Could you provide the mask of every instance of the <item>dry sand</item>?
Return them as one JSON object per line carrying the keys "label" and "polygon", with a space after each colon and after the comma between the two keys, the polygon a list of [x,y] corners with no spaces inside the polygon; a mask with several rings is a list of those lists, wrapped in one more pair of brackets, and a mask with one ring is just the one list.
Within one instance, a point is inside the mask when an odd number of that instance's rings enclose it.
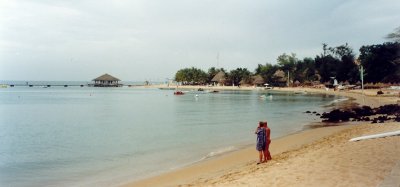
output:
{"label": "dry sand", "polygon": [[[400,130],[400,123],[394,122],[383,124],[368,124],[346,125],[314,129],[272,140],[270,149],[274,160],[256,166],[257,156],[254,146],[228,154],[157,176],[131,183],[124,186],[376,186],[382,182],[385,177],[389,175],[396,163],[400,161],[400,136],[396,136],[355,142],[351,142],[347,140],[358,136],[396,130]],[[378,97],[374,95],[375,90],[367,92],[364,97],[356,91],[334,91],[328,91],[320,89],[291,88],[289,89],[278,89],[284,91],[304,91],[312,93],[322,93],[340,95],[354,98],[356,103],[369,105],[374,107],[385,104],[396,103],[400,99],[396,96],[388,97]]]}
{"label": "dry sand", "polygon": [[382,125],[371,124],[357,125],[343,131],[321,139],[313,143],[304,146],[298,149],[293,149],[289,151],[276,155],[271,162],[258,166],[253,163],[249,164],[237,170],[232,170],[221,176],[206,180],[199,180],[191,184],[198,186],[376,186],[391,172],[392,168],[400,159],[400,136],[391,137],[354,142],[347,141],[354,137],[374,133],[391,131],[392,130],[400,130],[400,123],[391,123]]}

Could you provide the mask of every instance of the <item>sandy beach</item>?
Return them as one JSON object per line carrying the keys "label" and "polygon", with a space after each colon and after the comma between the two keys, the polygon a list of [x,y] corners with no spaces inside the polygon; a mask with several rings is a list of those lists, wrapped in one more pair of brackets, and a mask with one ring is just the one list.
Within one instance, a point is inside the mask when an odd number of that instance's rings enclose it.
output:
{"label": "sandy beach", "polygon": [[[394,122],[379,124],[363,123],[342,123],[338,126],[319,128],[304,131],[273,140],[270,149],[274,160],[256,166],[258,154],[253,146],[230,153],[163,174],[127,184],[122,186],[268,186],[376,186],[382,184],[390,179],[392,171],[396,169],[395,165],[400,165],[400,136],[396,136],[353,142],[349,142],[349,139],[360,136],[391,131],[400,130],[400,123]],[[361,91],[338,91],[308,88],[283,88],[274,90],[293,92],[321,93],[339,95],[353,98],[355,103],[375,107],[380,105],[397,103],[400,99],[397,92],[389,90],[382,96],[376,96],[376,90],[367,90],[361,95]],[[240,88],[240,90],[249,90],[257,88],[250,87],[248,88]],[[196,87],[187,87],[184,89],[196,89]]]}

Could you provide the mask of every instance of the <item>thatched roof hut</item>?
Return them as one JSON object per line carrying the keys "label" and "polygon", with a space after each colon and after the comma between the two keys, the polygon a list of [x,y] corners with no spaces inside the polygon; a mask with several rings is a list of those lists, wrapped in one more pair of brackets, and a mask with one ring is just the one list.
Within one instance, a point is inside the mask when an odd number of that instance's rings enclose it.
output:
{"label": "thatched roof hut", "polygon": [[273,77],[277,80],[275,81],[282,82],[286,82],[287,80],[285,74],[285,72],[281,70],[277,70],[273,75]]}
{"label": "thatched roof hut", "polygon": [[219,72],[215,75],[211,81],[212,82],[222,84],[224,84],[226,80],[226,74],[222,71]]}
{"label": "thatched roof hut", "polygon": [[265,82],[264,78],[260,75],[256,75],[252,77],[253,81],[253,84],[257,86],[263,86],[263,85]]}
{"label": "thatched roof hut", "polygon": [[117,78],[110,75],[106,73],[107,74],[104,74],[92,80],[95,81],[119,81],[121,80]]}
{"label": "thatched roof hut", "polygon": [[118,83],[121,80],[106,73],[94,79],[93,78],[94,83],[93,86],[96,87],[119,87],[123,85]]}
{"label": "thatched roof hut", "polygon": [[284,71],[280,70],[277,70],[273,75],[272,77],[273,83],[276,86],[283,87],[281,86],[286,86],[287,84],[287,78]]}

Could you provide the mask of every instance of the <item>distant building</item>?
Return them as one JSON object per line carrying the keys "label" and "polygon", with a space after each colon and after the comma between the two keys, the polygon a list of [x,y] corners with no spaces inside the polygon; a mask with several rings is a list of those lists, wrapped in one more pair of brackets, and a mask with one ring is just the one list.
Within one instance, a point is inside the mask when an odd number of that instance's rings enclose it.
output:
{"label": "distant building", "polygon": [[226,80],[226,74],[222,71],[219,72],[215,75],[211,81],[214,85],[218,84],[220,86],[225,84]]}
{"label": "distant building", "polygon": [[94,80],[94,84],[89,84],[89,86],[100,87],[120,87],[123,85],[118,83],[120,82],[118,81],[122,81],[121,80],[108,74],[104,74],[92,80],[93,82]]}
{"label": "distant building", "polygon": [[260,75],[257,75],[252,77],[253,81],[252,80],[253,85],[257,86],[262,87],[264,86],[265,82],[264,78]]}

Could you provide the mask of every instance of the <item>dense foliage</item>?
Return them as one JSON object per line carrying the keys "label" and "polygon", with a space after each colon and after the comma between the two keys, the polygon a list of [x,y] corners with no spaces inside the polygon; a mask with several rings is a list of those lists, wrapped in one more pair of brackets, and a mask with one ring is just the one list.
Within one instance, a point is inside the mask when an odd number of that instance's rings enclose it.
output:
{"label": "dense foliage", "polygon": [[315,56],[315,61],[316,67],[321,77],[321,82],[325,82],[330,81],[331,77],[335,77],[339,81],[343,81],[341,82],[347,81],[351,83],[356,83],[359,79],[359,72],[358,67],[355,63],[355,55],[351,47],[350,48],[347,43],[345,45],[341,45],[333,48],[331,47],[327,47],[327,44],[323,44],[323,54]]}
{"label": "dense foliage", "polygon": [[400,82],[400,43],[386,43],[382,44],[365,46],[360,47],[360,54],[359,59],[366,72],[365,77],[366,82]]}
{"label": "dense foliage", "polygon": [[242,80],[244,84],[249,83],[251,83],[251,72],[245,68],[238,68],[234,70],[229,71],[228,76],[227,75],[228,80],[227,82],[232,84],[233,85],[239,85]]}
{"label": "dense foliage", "polygon": [[188,68],[182,69],[177,72],[175,76],[175,80],[178,82],[182,82],[184,84],[189,84],[193,85],[198,84],[203,84],[207,82],[208,78],[208,77],[207,73],[200,69],[192,67],[193,68]]}
{"label": "dense foliage", "polygon": [[199,69],[193,67],[179,70],[175,76],[175,80],[184,84],[209,84],[217,73],[221,71],[225,73],[225,80],[224,84],[229,85],[252,84],[253,76],[259,75],[263,78],[265,82],[277,86],[283,86],[289,84],[299,84],[308,85],[315,83],[332,84],[333,78],[340,82],[354,84],[360,82],[360,71],[361,65],[364,69],[364,82],[369,83],[376,83],[380,82],[387,83],[400,83],[400,27],[393,33],[391,33],[386,37],[394,41],[381,44],[363,46],[359,49],[360,54],[357,60],[354,51],[347,43],[336,47],[330,47],[326,44],[322,44],[322,52],[313,58],[309,57],[302,59],[298,59],[294,53],[288,54],[284,53],[278,57],[275,65],[268,63],[264,64],[258,64],[253,73],[245,68],[237,68],[228,72],[222,68],[219,69],[214,67],[210,68],[207,73]]}

